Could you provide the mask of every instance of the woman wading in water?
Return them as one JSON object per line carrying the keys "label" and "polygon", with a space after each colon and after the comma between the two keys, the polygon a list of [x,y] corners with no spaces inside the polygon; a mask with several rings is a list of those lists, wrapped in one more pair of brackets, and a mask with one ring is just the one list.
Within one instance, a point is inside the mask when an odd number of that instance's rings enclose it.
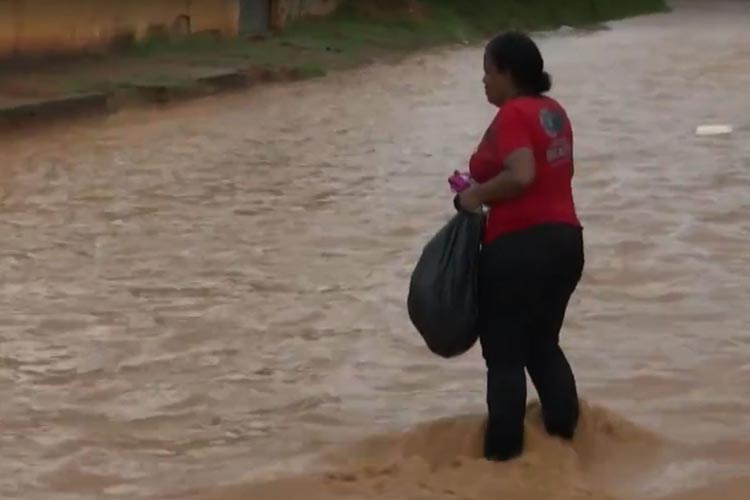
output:
{"label": "woman wading in water", "polygon": [[500,109],[470,161],[470,173],[476,184],[458,194],[457,202],[464,210],[475,211],[484,205],[489,207],[480,266],[480,340],[487,367],[487,403],[489,415],[484,448],[486,459],[507,460],[520,455],[523,449],[524,427],[527,394],[525,368],[536,388],[542,405],[546,429],[551,434],[566,439],[573,438],[579,415],[579,403],[573,372],[559,344],[559,337],[569,300],[581,278],[584,262],[582,227],[577,216],[572,192],[573,164],[573,137],[571,124],[564,107],[546,94],[552,86],[537,45],[523,33],[505,33],[487,44],[484,59],[484,85],[488,101]]}

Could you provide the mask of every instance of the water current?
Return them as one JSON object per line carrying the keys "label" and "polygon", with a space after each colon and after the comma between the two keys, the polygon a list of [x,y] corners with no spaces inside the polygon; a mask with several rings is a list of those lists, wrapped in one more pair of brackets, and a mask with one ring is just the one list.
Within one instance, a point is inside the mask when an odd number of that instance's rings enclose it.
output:
{"label": "water current", "polygon": [[[515,463],[489,465],[479,458],[484,401],[484,366],[478,349],[450,362],[431,356],[409,323],[404,301],[411,270],[424,242],[452,214],[446,176],[465,165],[492,115],[481,90],[481,47],[451,48],[312,81],[272,86],[163,109],[122,112],[102,120],[7,134],[2,140],[0,283],[0,497],[34,500],[183,498],[276,500],[403,499],[643,499],[694,500],[750,498],[750,34],[750,2],[679,2],[674,12],[613,23],[604,31],[540,33],[539,40],[555,84],[553,95],[568,107],[576,132],[576,197],[585,228],[587,263],[585,278],[571,305],[563,336],[585,403],[581,430],[573,446],[545,437],[531,391],[527,454]],[[733,135],[697,138],[693,130],[703,123],[732,123]]]}

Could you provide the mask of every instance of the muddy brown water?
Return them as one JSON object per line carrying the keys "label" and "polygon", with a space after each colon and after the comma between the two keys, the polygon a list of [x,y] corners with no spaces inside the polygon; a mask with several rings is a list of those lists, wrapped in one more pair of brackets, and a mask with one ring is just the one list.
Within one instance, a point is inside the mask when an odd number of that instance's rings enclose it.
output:
{"label": "muddy brown water", "polygon": [[[2,148],[0,279],[0,497],[22,499],[386,499],[597,498],[693,500],[750,498],[750,93],[750,2],[687,2],[673,13],[614,23],[608,31],[546,34],[539,39],[555,79],[555,95],[569,107],[577,134],[576,194],[588,244],[586,277],[571,306],[563,337],[586,403],[580,435],[572,446],[545,437],[530,393],[528,452],[517,462],[492,466],[479,459],[485,375],[479,349],[448,362],[430,355],[408,322],[404,300],[410,271],[423,243],[451,214],[446,175],[465,164],[492,114],[481,92],[481,49],[469,47],[438,52],[323,79],[208,99],[171,109],[122,113],[102,121],[5,136]],[[702,123],[731,123],[736,131],[728,137],[698,138],[692,132]]]}

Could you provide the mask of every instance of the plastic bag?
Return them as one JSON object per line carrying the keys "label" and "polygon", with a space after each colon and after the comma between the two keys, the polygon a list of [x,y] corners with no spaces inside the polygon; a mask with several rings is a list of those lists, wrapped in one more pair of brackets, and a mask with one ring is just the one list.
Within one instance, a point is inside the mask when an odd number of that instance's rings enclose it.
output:
{"label": "plastic bag", "polygon": [[452,192],[456,193],[460,193],[465,190],[472,186],[473,181],[469,172],[459,172],[457,169],[453,174],[448,181]]}
{"label": "plastic bag", "polygon": [[412,274],[407,301],[408,311],[411,321],[426,343],[431,352],[445,358],[455,357],[468,351],[478,340],[478,280],[480,251],[484,220],[484,215],[459,211],[425,246]]}

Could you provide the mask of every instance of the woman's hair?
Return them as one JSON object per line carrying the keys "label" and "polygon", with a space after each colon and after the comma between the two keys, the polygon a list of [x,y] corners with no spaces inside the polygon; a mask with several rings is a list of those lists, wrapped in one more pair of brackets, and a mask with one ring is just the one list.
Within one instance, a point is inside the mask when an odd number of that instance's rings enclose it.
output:
{"label": "woman's hair", "polygon": [[502,72],[509,72],[519,91],[527,94],[542,95],[551,89],[552,84],[550,75],[544,69],[544,61],[537,45],[528,35],[518,32],[508,32],[497,36],[489,42],[486,48],[486,53],[492,63]]}

